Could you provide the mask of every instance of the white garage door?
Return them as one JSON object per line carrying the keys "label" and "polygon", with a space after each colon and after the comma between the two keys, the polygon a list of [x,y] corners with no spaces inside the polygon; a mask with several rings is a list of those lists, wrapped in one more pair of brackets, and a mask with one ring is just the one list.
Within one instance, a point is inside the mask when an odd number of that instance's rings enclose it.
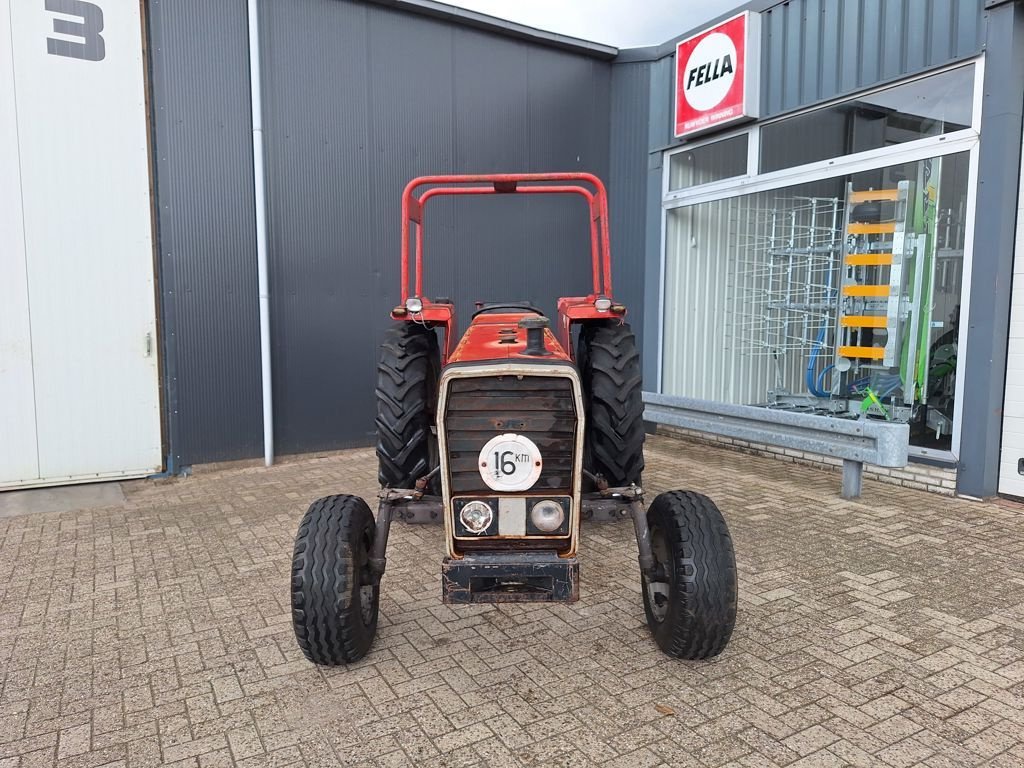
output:
{"label": "white garage door", "polygon": [[1011,312],[1001,454],[999,492],[1024,498],[1024,174],[1022,174],[1021,192],[1018,198],[1017,231],[1011,301]]}
{"label": "white garage door", "polygon": [[146,475],[162,467],[149,166],[140,3],[120,0],[0,0],[0,327],[0,488]]}

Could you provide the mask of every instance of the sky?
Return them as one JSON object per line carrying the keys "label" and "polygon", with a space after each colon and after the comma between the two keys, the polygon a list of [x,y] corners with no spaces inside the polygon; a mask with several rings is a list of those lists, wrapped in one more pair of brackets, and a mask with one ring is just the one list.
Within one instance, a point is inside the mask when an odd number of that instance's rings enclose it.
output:
{"label": "sky", "polygon": [[743,0],[442,0],[450,4],[549,31],[624,48],[660,44],[707,21],[744,4]]}

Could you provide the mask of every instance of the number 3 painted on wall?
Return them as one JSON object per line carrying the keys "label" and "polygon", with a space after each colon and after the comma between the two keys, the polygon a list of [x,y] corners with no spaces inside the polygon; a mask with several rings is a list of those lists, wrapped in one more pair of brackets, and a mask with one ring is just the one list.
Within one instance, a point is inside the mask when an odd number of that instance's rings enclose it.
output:
{"label": "number 3 painted on wall", "polygon": [[103,11],[98,5],[82,0],[45,0],[45,7],[48,11],[80,17],[81,21],[71,21],[59,18],[53,19],[53,31],[58,34],[80,37],[83,42],[71,41],[47,37],[47,52],[52,55],[71,57],[89,61],[99,61],[105,58],[105,42],[101,34],[103,27]]}

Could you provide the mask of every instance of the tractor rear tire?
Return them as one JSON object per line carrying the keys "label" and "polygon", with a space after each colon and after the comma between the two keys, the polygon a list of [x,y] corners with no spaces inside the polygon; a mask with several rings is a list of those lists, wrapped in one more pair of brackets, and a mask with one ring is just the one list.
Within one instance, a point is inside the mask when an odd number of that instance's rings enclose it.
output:
{"label": "tractor rear tire", "polygon": [[645,434],[643,420],[642,379],[640,357],[634,336],[628,324],[612,321],[585,324],[580,331],[577,359],[581,374],[586,413],[586,428],[584,454],[584,467],[595,474],[602,474],[611,487],[624,487],[633,483],[640,485],[644,462],[643,449]]}
{"label": "tractor rear tire", "polygon": [[375,532],[375,521],[366,502],[357,496],[337,495],[319,499],[309,507],[299,527],[293,552],[291,590],[293,626],[298,643],[306,658],[318,665],[339,665],[357,661],[367,654],[376,634],[379,605],[379,581],[374,579],[369,566]]}
{"label": "tractor rear tire", "polygon": [[642,575],[642,590],[647,621],[657,645],[669,656],[689,660],[705,659],[720,654],[729,641],[735,625],[737,602],[737,578],[733,545],[725,520],[716,505],[704,495],[686,491],[670,491],[657,496],[646,513],[655,560],[664,580],[652,581]]}
{"label": "tractor rear tire", "polygon": [[440,362],[437,338],[434,330],[415,323],[403,322],[388,331],[381,348],[376,391],[379,474],[380,485],[393,488],[413,488],[418,479],[428,474],[436,465],[438,453],[436,435],[432,430],[434,423]]}

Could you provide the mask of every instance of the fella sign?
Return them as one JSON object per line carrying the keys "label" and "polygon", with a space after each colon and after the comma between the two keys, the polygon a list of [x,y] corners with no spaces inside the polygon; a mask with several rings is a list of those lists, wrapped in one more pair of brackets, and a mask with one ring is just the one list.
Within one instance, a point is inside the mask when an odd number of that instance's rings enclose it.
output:
{"label": "fella sign", "polygon": [[725,126],[741,120],[757,117],[760,15],[746,11],[678,43],[676,51],[676,89],[675,136],[682,137]]}

